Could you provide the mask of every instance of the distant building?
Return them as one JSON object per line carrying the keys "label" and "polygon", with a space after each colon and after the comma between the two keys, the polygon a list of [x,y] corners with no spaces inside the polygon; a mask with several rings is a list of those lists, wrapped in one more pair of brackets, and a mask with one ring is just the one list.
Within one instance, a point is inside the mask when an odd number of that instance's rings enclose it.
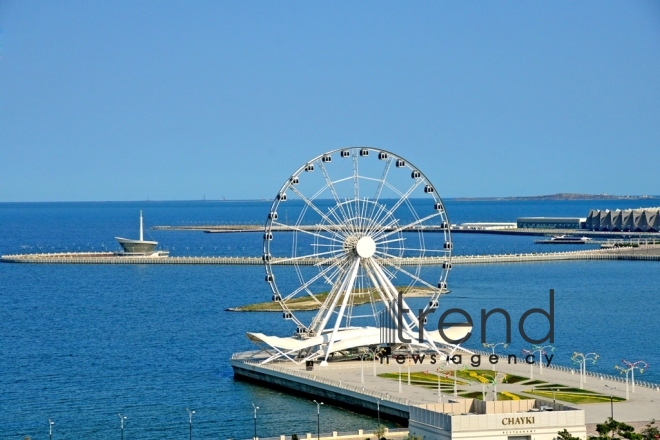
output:
{"label": "distant building", "polygon": [[463,223],[458,226],[455,226],[454,229],[469,230],[488,230],[511,229],[515,229],[517,226],[517,224],[512,222],[473,222],[469,223]]}
{"label": "distant building", "polygon": [[591,210],[586,220],[586,229],[597,231],[619,231],[642,232],[660,232],[660,208],[640,208],[638,209],[616,210],[612,211],[608,210]]}
{"label": "distant building", "polygon": [[581,439],[586,439],[585,411],[561,404],[533,399],[525,400],[495,401],[485,401],[469,399],[462,399],[456,403],[410,406],[409,430],[411,434],[429,440],[481,440],[485,439],[504,440],[555,440],[559,431],[568,430],[572,435]]}
{"label": "distant building", "polygon": [[540,229],[585,229],[587,220],[586,218],[567,217],[523,217],[517,219],[517,228]]}

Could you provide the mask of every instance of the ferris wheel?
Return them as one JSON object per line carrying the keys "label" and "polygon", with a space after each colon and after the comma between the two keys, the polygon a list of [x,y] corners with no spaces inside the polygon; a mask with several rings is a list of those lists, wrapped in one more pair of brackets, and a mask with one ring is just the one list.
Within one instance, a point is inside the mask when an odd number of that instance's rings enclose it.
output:
{"label": "ferris wheel", "polygon": [[[267,218],[263,239],[263,259],[265,266],[265,279],[272,291],[272,300],[282,308],[282,317],[296,324],[294,338],[301,340],[326,336],[311,357],[326,359],[338,346],[342,331],[379,328],[383,315],[396,319],[401,304],[399,295],[428,297],[424,311],[437,308],[439,296],[446,291],[452,251],[450,224],[444,205],[435,187],[419,169],[403,158],[388,151],[371,148],[346,148],[331,151],[313,158],[295,170],[278,191]],[[421,335],[416,315],[407,310],[403,324],[407,335]]]}

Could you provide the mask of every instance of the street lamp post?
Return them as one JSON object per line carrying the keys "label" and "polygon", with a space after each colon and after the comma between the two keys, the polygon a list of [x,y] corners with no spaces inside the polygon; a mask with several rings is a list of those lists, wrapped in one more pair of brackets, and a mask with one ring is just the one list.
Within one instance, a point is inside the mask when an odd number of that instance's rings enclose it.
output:
{"label": "street lamp post", "polygon": [[492,376],[485,374],[483,376],[491,378],[491,384],[493,385],[494,389],[494,401],[498,401],[497,392],[497,380],[502,374],[502,381],[506,376],[507,375],[501,372],[497,372],[495,376]]}
{"label": "street lamp post", "polygon": [[187,413],[188,411],[189,417],[189,439],[192,440],[192,418],[195,413],[195,412],[193,409],[192,411],[187,408],[186,409]]}
{"label": "street lamp post", "polygon": [[252,405],[254,409],[254,440],[257,440],[257,411],[259,408],[259,407],[252,404]]}
{"label": "street lamp post", "polygon": [[124,423],[127,418],[127,417],[120,414],[118,414],[118,415],[120,419],[120,423],[121,439],[122,440],[124,439]]}
{"label": "street lamp post", "polygon": [[[495,355],[495,351],[497,346],[501,345],[504,347],[502,348],[507,348],[508,344],[509,343],[502,342],[498,342],[500,343],[483,343],[484,348],[489,348],[492,350],[492,354]],[[492,371],[495,371],[495,364],[491,364],[492,368]]]}
{"label": "street lamp post", "polygon": [[364,365],[363,367],[364,356],[368,355],[366,353],[361,355],[360,354],[361,377],[361,383],[364,383]]}
{"label": "street lamp post", "polygon": [[613,415],[613,391],[617,389],[616,387],[612,387],[606,384],[605,383],[605,387],[609,389],[610,389],[611,410],[611,419],[614,420]]}
{"label": "street lamp post", "polygon": [[401,367],[402,366],[398,365],[398,377],[399,393],[402,393],[402,378]]}
{"label": "street lamp post", "polygon": [[534,352],[538,351],[539,353],[539,374],[543,374],[542,367],[543,362],[542,357],[543,355],[547,354],[546,349],[550,349],[550,351],[554,351],[555,347],[551,346],[553,345],[541,346],[537,345],[533,345],[532,352]]}
{"label": "street lamp post", "polygon": [[377,376],[376,367],[376,356],[381,353],[381,349],[377,349],[379,348],[371,350],[370,349],[366,350],[370,353],[371,353],[373,360],[373,377],[375,377]]}
{"label": "street lamp post", "polygon": [[52,440],[52,428],[54,424],[54,423],[50,418],[49,421],[49,439]]}
{"label": "street lamp post", "polygon": [[[534,354],[532,351],[524,349],[522,349],[522,354],[526,356],[530,355],[534,356]],[[533,360],[530,364],[529,362],[530,368],[530,379],[534,380],[533,371],[533,365],[534,361]],[[526,362],[526,357],[525,360]]]}
{"label": "street lamp post", "polygon": [[320,405],[322,405],[325,403],[321,402],[320,403],[315,400],[314,399],[314,403],[316,403],[317,407],[317,440],[320,440]]}
{"label": "street lamp post", "polygon": [[629,377],[629,373],[631,373],[632,379],[632,392],[635,393],[634,380],[634,370],[639,369],[642,374],[647,367],[648,369],[648,364],[642,360],[635,362],[631,362],[624,360],[621,361],[627,366],[625,367],[615,366],[615,369],[619,370],[621,374],[625,373],[626,377],[626,400],[630,399],[629,398]]}
{"label": "street lamp post", "polygon": [[583,384],[586,383],[586,365],[587,361],[591,361],[593,366],[599,358],[599,355],[595,353],[587,353],[587,354],[575,352],[572,357],[572,361],[580,365],[580,389],[583,389]]}

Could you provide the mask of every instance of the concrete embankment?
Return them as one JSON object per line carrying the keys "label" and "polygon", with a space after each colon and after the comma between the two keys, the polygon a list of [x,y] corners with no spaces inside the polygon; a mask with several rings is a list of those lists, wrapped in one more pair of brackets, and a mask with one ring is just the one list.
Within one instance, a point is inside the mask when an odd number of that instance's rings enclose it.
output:
{"label": "concrete embankment", "polygon": [[342,407],[352,409],[358,412],[376,416],[379,410],[381,417],[406,425],[409,417],[409,406],[422,404],[411,400],[400,398],[364,387],[360,387],[326,378],[319,377],[312,372],[301,371],[272,364],[264,365],[233,357],[230,362],[236,378],[265,385],[288,392],[293,395],[315,399],[337,404]]}
{"label": "concrete embankment", "polygon": [[[487,229],[471,228],[452,228],[451,233],[486,234],[540,236],[551,236],[564,234],[603,239],[656,239],[660,239],[660,233],[656,232],[626,231],[599,231],[568,229],[505,228],[500,229],[492,228]],[[264,232],[264,226],[253,224],[215,225],[156,226],[150,228],[156,230],[179,231],[198,231],[210,233]],[[298,225],[294,227],[290,226],[272,226],[270,230],[274,232],[279,231],[291,231],[295,229],[302,231],[316,231],[320,227],[316,225]],[[408,231],[444,232],[442,226],[417,226],[406,229]],[[340,229],[340,226],[324,225],[323,229],[327,230]],[[391,231],[396,228],[385,228],[384,231]]]}

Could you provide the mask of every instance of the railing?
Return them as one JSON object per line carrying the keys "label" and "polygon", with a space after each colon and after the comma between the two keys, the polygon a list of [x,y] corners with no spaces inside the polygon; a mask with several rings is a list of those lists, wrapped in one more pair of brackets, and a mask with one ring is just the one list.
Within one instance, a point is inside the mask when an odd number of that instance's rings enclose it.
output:
{"label": "railing", "polygon": [[[599,379],[625,383],[626,381],[625,376],[617,376],[609,374],[590,371],[586,371],[587,376]],[[566,372],[573,374],[579,374],[579,369],[559,365],[555,364],[551,364],[545,368]],[[657,390],[660,391],[660,384],[657,384],[644,381],[634,380],[635,385]],[[492,352],[485,351],[477,349],[468,349],[476,353],[489,356],[493,354]],[[508,359],[507,355],[495,354],[500,359]],[[520,363],[526,363],[525,359],[517,358]],[[628,382],[632,384],[632,381]]]}
{"label": "railing", "polygon": [[[409,399],[405,399],[396,397],[389,394],[368,389],[364,387],[360,387],[349,384],[343,383],[339,381],[322,377],[303,371],[271,364],[261,364],[257,361],[249,360],[242,360],[242,363],[255,366],[260,368],[267,369],[313,381],[322,384],[339,388],[356,393],[372,397],[384,402],[388,401],[394,403],[407,406],[414,405],[420,405],[423,403]],[[232,359],[236,359],[232,355]]]}
{"label": "railing", "polygon": [[[17,254],[3,255],[0,260],[4,262],[25,263],[70,264],[201,264],[224,265],[261,265],[264,261],[259,257],[225,257],[219,256],[197,257],[193,256],[171,257],[147,257],[125,256],[108,252],[86,252],[76,253],[68,252],[66,253],[51,253]],[[660,261],[660,255],[646,255],[642,252],[646,247],[640,247],[636,252],[623,253],[607,249],[566,251],[549,253],[527,253],[455,256],[451,259],[452,264],[477,264],[510,263],[572,260],[622,260],[645,261]],[[405,257],[392,259],[380,260],[383,265],[440,265],[447,260],[443,257]],[[297,259],[295,264],[302,265],[324,265],[331,264],[333,260],[317,258]],[[281,258],[272,258],[271,264],[291,265],[295,263],[289,259]]]}

